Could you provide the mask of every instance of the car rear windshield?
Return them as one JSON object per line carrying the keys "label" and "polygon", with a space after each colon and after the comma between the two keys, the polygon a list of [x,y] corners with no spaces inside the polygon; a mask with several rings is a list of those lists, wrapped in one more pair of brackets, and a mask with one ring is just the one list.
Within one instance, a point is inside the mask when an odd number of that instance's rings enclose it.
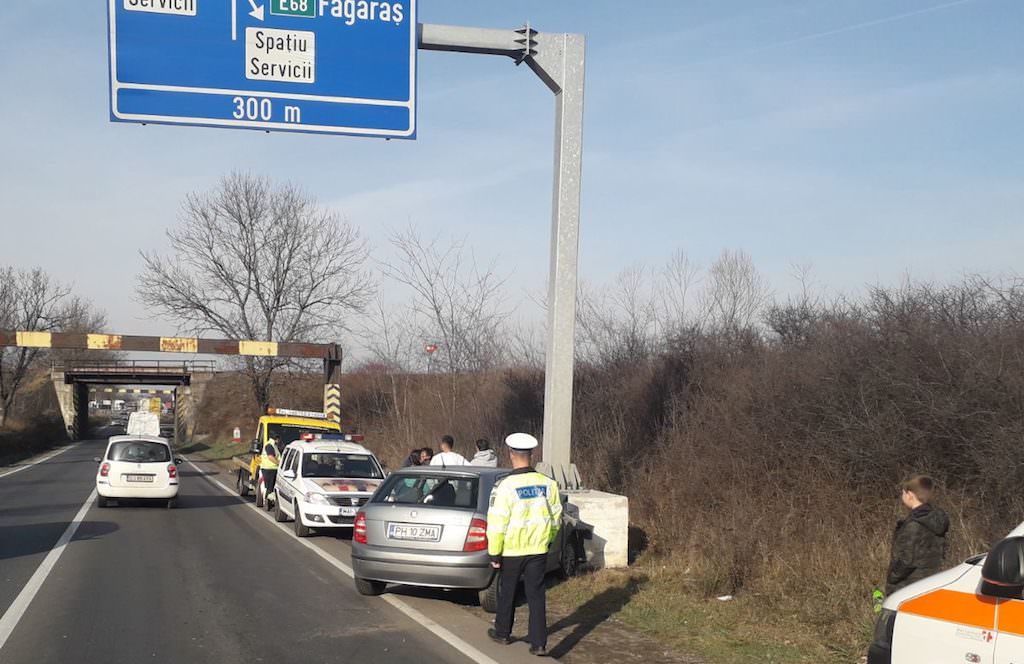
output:
{"label": "car rear windshield", "polygon": [[317,452],[304,454],[302,460],[302,476],[308,478],[342,478],[381,479],[383,475],[378,466],[370,455],[359,454]]}
{"label": "car rear windshield", "polygon": [[474,477],[468,478],[440,475],[395,475],[389,478],[373,498],[373,502],[470,509],[476,509],[478,503],[479,485],[479,478]]}
{"label": "car rear windshield", "polygon": [[110,446],[107,459],[111,461],[117,461],[135,463],[166,462],[170,461],[170,449],[164,444],[146,441],[124,441],[115,443]]}

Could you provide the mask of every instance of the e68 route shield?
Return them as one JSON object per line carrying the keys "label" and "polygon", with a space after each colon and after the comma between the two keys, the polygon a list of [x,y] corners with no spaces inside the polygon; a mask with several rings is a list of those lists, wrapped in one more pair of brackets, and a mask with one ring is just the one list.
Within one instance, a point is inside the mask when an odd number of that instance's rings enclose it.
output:
{"label": "e68 route shield", "polygon": [[326,133],[413,139],[416,134],[417,0],[108,0],[111,121]]}

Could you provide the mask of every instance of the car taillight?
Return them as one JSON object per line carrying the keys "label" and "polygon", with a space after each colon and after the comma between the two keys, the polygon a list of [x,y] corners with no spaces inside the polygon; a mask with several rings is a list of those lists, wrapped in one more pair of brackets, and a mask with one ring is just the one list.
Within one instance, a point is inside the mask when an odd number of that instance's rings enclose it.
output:
{"label": "car taillight", "polygon": [[170,479],[177,479],[177,469],[175,465],[171,464],[167,466],[167,471]]}
{"label": "car taillight", "polygon": [[366,516],[364,512],[358,512],[355,518],[353,533],[353,541],[357,543],[364,544],[368,543],[367,537]]}
{"label": "car taillight", "polygon": [[482,519],[473,518],[471,522],[467,535],[463,550],[465,552],[474,552],[488,549],[487,530],[487,522]]}
{"label": "car taillight", "polygon": [[108,477],[110,468],[110,464],[105,462],[100,466],[100,477]]}

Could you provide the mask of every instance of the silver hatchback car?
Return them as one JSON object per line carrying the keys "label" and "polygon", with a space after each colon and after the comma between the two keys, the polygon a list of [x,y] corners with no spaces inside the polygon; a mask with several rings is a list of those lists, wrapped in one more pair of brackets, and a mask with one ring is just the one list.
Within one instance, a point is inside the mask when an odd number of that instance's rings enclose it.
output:
{"label": "silver hatchback car", "polygon": [[[491,567],[487,549],[486,518],[490,494],[495,484],[510,473],[510,469],[464,466],[442,468],[432,466],[401,469],[391,474],[356,515],[352,546],[352,560],[356,588],[362,595],[380,595],[388,583],[478,591],[483,610],[495,612],[498,576]],[[567,577],[576,574],[583,550],[581,535],[574,518],[564,512],[561,529],[549,552],[548,571]]]}

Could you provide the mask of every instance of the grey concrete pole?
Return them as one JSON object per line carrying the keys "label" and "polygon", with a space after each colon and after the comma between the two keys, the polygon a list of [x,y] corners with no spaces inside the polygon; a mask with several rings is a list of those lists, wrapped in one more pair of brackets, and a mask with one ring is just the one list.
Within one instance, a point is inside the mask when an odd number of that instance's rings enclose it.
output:
{"label": "grey concrete pole", "polygon": [[571,463],[571,452],[579,232],[581,200],[585,64],[585,41],[581,35],[538,35],[537,55],[526,62],[546,82],[556,95],[556,115],[551,250],[548,295],[548,330],[546,352],[545,397],[543,441],[545,462],[557,481],[565,488],[579,488],[579,478]]}
{"label": "grey concrete pole", "polygon": [[579,488],[580,480],[571,459],[576,304],[581,193],[585,64],[585,37],[575,34],[541,34],[527,27],[519,31],[422,24],[419,28],[419,49],[506,56],[527,64],[556,95],[555,156],[548,301],[543,449],[546,470],[565,488]]}

